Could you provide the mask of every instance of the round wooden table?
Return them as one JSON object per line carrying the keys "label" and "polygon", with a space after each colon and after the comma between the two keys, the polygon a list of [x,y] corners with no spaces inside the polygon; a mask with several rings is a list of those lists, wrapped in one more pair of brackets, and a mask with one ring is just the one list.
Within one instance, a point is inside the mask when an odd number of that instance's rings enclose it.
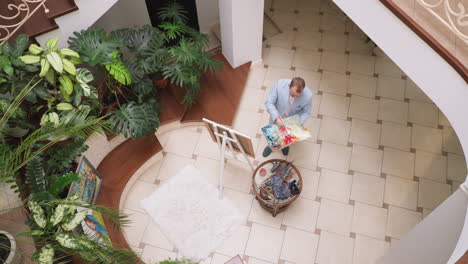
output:
{"label": "round wooden table", "polygon": [[[257,200],[262,207],[266,210],[272,213],[274,218],[278,213],[282,211],[288,206],[295,200],[297,199],[302,191],[302,178],[300,173],[296,166],[289,162],[285,160],[281,159],[272,159],[266,161],[262,163],[257,167],[253,173],[252,178],[252,186]],[[293,172],[290,179],[292,180],[296,180],[296,184],[299,189],[299,193],[291,197],[284,199],[277,199],[272,193],[265,189],[264,182],[272,176],[270,171],[276,163],[289,163],[289,166],[292,168]],[[266,175],[262,176],[260,172],[262,168],[266,170]]]}

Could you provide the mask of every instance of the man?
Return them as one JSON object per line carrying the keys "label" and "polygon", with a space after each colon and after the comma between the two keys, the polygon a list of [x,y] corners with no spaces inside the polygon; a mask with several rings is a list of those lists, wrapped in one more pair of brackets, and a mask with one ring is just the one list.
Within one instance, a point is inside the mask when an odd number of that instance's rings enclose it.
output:
{"label": "man", "polygon": [[[296,77],[291,80],[289,79],[282,79],[278,80],[270,91],[265,102],[266,109],[270,115],[270,124],[274,122],[280,126],[284,126],[283,119],[289,116],[299,115],[301,123],[302,124],[309,118],[312,106],[312,93],[310,89],[305,86],[305,80],[299,77]],[[262,153],[265,158],[271,154],[272,150],[267,146]],[[289,147],[287,147],[282,149],[283,155],[287,156],[289,152]]]}

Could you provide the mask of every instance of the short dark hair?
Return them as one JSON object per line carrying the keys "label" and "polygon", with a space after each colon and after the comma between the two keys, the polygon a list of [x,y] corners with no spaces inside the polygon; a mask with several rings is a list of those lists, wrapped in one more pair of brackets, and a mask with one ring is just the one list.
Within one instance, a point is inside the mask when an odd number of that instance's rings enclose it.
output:
{"label": "short dark hair", "polygon": [[291,88],[295,86],[298,93],[302,93],[302,92],[305,87],[305,82],[303,78],[299,77],[294,77],[291,81],[289,85],[290,89]]}

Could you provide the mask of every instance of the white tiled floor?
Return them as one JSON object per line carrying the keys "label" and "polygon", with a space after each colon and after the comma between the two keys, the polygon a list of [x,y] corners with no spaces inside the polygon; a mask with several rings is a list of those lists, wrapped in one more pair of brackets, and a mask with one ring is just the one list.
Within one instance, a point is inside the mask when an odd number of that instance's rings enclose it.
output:
{"label": "white tiled floor", "polygon": [[[251,68],[234,127],[253,138],[258,162],[265,160],[261,155],[266,141],[256,137],[270,116],[264,111],[263,101],[268,90],[277,79],[301,76],[314,93],[312,116],[306,124],[313,135],[311,139],[292,146],[289,158],[301,171],[304,182],[302,195],[287,210],[273,217],[261,207],[250,192],[250,173],[245,163],[230,161],[226,164],[225,183],[225,194],[239,209],[247,220],[236,233],[202,263],[207,264],[222,264],[238,253],[249,264],[304,264],[347,263],[362,264],[373,263],[454,191],[467,175],[465,159],[457,138],[448,121],[430,99],[384,54],[372,55],[373,48],[355,25],[339,16],[330,5],[322,1],[295,0],[287,1],[273,1],[273,17],[284,33],[266,41],[264,49],[264,65],[257,65]],[[218,150],[204,127],[176,129],[158,136],[166,151],[163,159],[151,167],[143,174],[130,191],[124,206],[133,223],[125,232],[130,245],[142,254],[143,260],[158,260],[176,256],[174,247],[160,232],[151,220],[138,206],[138,200],[156,188],[160,182],[166,180],[176,173],[177,169],[187,164],[194,164],[211,183],[217,184],[218,162]],[[270,157],[284,157],[279,153],[273,153]]]}

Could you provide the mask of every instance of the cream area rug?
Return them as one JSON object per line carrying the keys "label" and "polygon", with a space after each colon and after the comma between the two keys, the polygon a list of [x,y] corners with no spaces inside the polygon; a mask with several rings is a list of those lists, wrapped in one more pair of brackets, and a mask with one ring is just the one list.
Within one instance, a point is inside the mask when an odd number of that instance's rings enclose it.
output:
{"label": "cream area rug", "polygon": [[180,170],[176,175],[165,182],[147,198],[143,199],[140,203],[141,206],[159,227],[166,236],[174,245],[182,256],[188,258],[195,260],[199,260],[205,258],[218,247],[222,245],[223,241],[231,236],[236,229],[242,224],[244,220],[242,216],[235,206],[226,198],[219,200],[218,189],[207,181],[204,177],[200,175],[200,171],[191,165],[188,165]]}

